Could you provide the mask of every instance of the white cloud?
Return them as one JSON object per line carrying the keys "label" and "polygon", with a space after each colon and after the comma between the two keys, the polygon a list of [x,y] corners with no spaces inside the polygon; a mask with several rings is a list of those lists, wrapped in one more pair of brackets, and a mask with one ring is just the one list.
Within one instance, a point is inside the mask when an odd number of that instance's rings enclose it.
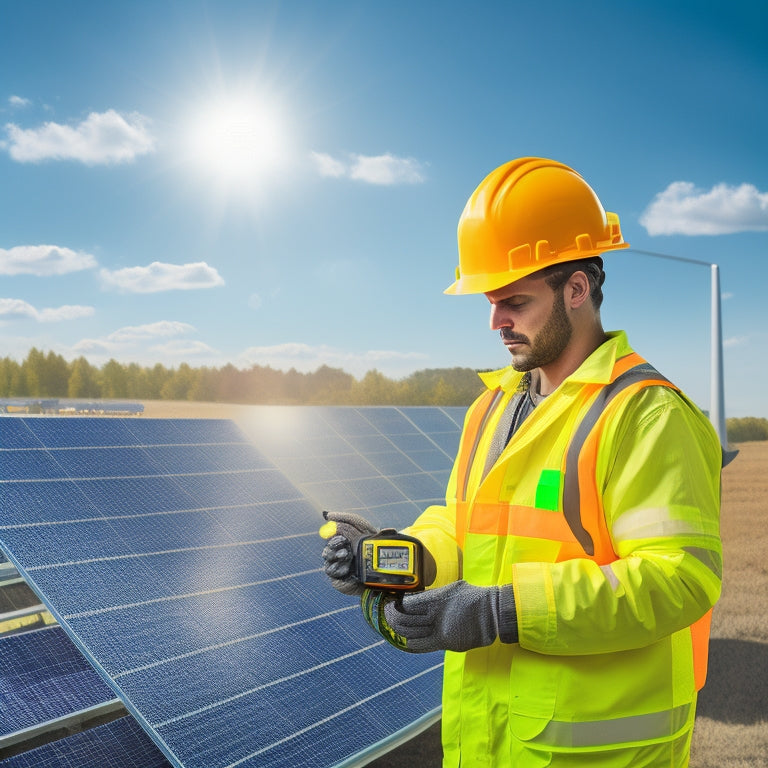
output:
{"label": "white cloud", "polygon": [[388,154],[374,157],[356,156],[350,174],[351,178],[379,185],[391,185],[403,183],[411,184],[420,183],[424,181],[419,163],[411,158],[398,158]]}
{"label": "white cloud", "polygon": [[191,340],[174,340],[161,345],[152,346],[151,350],[165,357],[181,359],[203,355],[208,355],[215,354],[215,350],[205,343],[201,341]]}
{"label": "white cloud", "polygon": [[72,346],[71,351],[78,355],[99,355],[110,356],[120,349],[120,345],[109,342],[103,339],[83,339]]}
{"label": "white cloud", "polygon": [[204,262],[200,262],[178,265],[156,262],[144,267],[131,267],[113,271],[106,269],[99,271],[103,287],[126,293],[151,293],[175,290],[188,290],[205,289],[224,285],[224,281],[216,269]]}
{"label": "white cloud", "polygon": [[327,154],[323,153],[312,152],[311,155],[319,174],[325,177],[339,178],[347,174],[347,168],[345,164]]}
{"label": "white cloud", "polygon": [[38,309],[27,302],[20,299],[0,298],[0,318],[21,319],[32,319],[39,322],[58,322],[92,316],[95,311],[93,307],[77,305],[64,305],[59,307]]}
{"label": "white cloud", "polygon": [[413,363],[427,359],[426,354],[381,350],[372,350],[360,353],[347,351],[324,345],[311,346],[303,343],[286,343],[282,345],[249,347],[240,356],[240,362],[245,365],[256,365],[267,366],[281,370],[295,369],[302,372],[311,372],[323,365],[341,368],[354,375],[361,376],[373,368],[380,370],[386,368],[391,372],[387,375],[402,375],[405,368],[412,368]]}
{"label": "white cloud", "polygon": [[10,249],[0,249],[0,275],[12,275],[29,274],[42,277],[57,275],[94,268],[97,264],[95,258],[90,254],[52,245],[39,245],[35,246],[17,246]]}
{"label": "white cloud", "polygon": [[148,340],[173,337],[192,332],[196,329],[190,324],[177,321],[159,321],[154,323],[137,326],[126,326],[110,334],[107,338],[110,342],[123,343],[129,343]]}
{"label": "white cloud", "polygon": [[692,182],[678,181],[670,184],[667,189],[657,195],[642,215],[640,221],[650,235],[715,235],[751,231],[768,231],[768,193],[762,193],[753,185],[744,183],[738,186],[718,184],[708,191],[697,188]]}
{"label": "white cloud", "polygon": [[137,113],[122,115],[114,110],[109,110],[103,113],[92,113],[83,121],[74,127],[48,122],[39,128],[23,129],[12,123],[6,124],[5,128],[8,141],[3,143],[12,158],[19,162],[39,162],[45,160],[75,160],[90,165],[132,162],[138,156],[154,151],[156,141],[148,129],[149,118]]}
{"label": "white cloud", "polygon": [[722,345],[726,348],[731,348],[739,346],[745,346],[749,341],[749,337],[745,336],[740,336],[738,337],[732,337],[724,340]]}
{"label": "white cloud", "polygon": [[425,178],[421,164],[413,158],[400,158],[388,153],[377,156],[351,155],[348,160],[341,160],[325,153],[312,152],[311,155],[320,176],[336,178],[344,177],[376,185],[389,186],[400,184],[414,184],[423,182]]}
{"label": "white cloud", "polygon": [[[75,344],[71,349],[78,354],[113,355],[127,352],[143,345],[164,339],[170,339],[188,334],[196,331],[195,327],[187,323],[176,321],[159,321],[152,323],[135,326],[126,326],[116,330],[104,337],[83,339]],[[157,347],[161,352],[163,347]]]}
{"label": "white cloud", "polygon": [[17,95],[13,95],[9,97],[8,101],[11,106],[17,108],[23,108],[30,105],[31,101],[28,99]]}

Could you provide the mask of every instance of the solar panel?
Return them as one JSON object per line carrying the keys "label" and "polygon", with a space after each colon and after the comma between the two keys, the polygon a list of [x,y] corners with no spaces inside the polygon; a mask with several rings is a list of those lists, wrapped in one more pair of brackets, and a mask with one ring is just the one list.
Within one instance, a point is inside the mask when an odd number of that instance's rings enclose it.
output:
{"label": "solar panel", "polygon": [[87,401],[31,398],[0,398],[0,413],[18,412],[23,411],[27,413],[65,413],[70,414],[79,413],[102,414],[130,414],[137,415],[143,413],[144,405],[140,403],[100,401]]}
{"label": "solar panel", "polygon": [[114,698],[114,693],[99,677],[60,627],[50,627],[0,639],[0,745],[12,734],[31,729],[53,720],[106,703]]}
{"label": "solar panel", "polygon": [[359,511],[377,525],[400,528],[410,524],[427,505],[442,502],[457,446],[465,408],[409,407],[257,407],[250,409],[240,424],[246,432],[300,490],[320,508],[338,511]]}
{"label": "solar panel", "polygon": [[124,717],[119,719],[30,750],[24,753],[0,760],[1,768],[168,768],[169,764],[161,752],[133,718]]}
{"label": "solar panel", "polygon": [[331,590],[319,567],[319,508],[368,510],[375,521],[399,526],[411,521],[424,505],[440,499],[458,439],[461,411],[427,409],[257,408],[246,429],[258,448],[230,422],[194,420],[7,418],[0,420],[0,502],[3,510],[0,543],[75,641],[175,767],[352,765],[436,714],[440,699],[441,661],[439,655],[413,656],[396,652],[366,628],[355,603]]}

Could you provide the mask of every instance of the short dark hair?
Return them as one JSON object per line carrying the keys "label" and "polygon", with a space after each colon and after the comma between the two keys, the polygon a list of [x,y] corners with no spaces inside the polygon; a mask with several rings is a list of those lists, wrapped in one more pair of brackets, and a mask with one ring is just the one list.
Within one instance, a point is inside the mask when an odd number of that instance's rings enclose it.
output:
{"label": "short dark hair", "polygon": [[595,309],[599,309],[603,300],[602,286],[605,280],[605,273],[603,269],[603,261],[600,255],[588,258],[560,263],[544,268],[538,273],[553,290],[557,290],[564,285],[573,274],[578,271],[584,272],[589,280],[590,288],[590,297]]}

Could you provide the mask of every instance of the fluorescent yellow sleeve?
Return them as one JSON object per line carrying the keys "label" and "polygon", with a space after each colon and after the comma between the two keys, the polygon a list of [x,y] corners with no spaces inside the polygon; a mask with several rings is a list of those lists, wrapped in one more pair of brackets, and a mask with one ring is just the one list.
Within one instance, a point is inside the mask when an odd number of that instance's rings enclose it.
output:
{"label": "fluorescent yellow sleeve", "polygon": [[435,580],[428,586],[432,588],[444,586],[460,578],[460,552],[454,535],[450,527],[450,515],[446,506],[430,506],[412,525],[401,532],[419,539],[435,560],[437,570]]}
{"label": "fluorescent yellow sleeve", "polygon": [[619,560],[602,566],[583,558],[554,563],[528,562],[514,565],[514,583],[518,609],[521,646],[543,653],[568,655],[601,653],[643,647],[694,623],[714,605],[720,593],[722,552],[719,536],[719,509],[721,448],[713,429],[685,399],[667,388],[653,387],[633,399],[605,434],[598,460],[598,481],[602,486],[605,515]]}

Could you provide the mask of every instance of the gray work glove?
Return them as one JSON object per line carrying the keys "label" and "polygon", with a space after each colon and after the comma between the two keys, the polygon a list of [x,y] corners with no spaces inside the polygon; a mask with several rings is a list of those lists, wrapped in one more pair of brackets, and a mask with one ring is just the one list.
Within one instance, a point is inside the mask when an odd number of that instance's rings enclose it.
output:
{"label": "gray work glove", "polygon": [[377,529],[363,517],[354,513],[324,511],[323,516],[328,522],[321,527],[320,536],[328,540],[322,554],[325,572],[329,577],[334,588],[347,595],[356,596],[363,594],[364,587],[357,577],[354,561],[357,551],[359,541],[362,537],[377,533]]}
{"label": "gray work glove", "polygon": [[385,599],[378,617],[383,616],[384,621],[379,621],[378,631],[391,643],[393,634],[398,642],[393,644],[410,652],[419,653],[448,650],[461,652],[489,645],[498,638],[505,643],[518,643],[517,619],[512,585],[484,587],[475,586],[463,581],[457,581],[443,587],[418,593],[404,594],[401,600]]}

